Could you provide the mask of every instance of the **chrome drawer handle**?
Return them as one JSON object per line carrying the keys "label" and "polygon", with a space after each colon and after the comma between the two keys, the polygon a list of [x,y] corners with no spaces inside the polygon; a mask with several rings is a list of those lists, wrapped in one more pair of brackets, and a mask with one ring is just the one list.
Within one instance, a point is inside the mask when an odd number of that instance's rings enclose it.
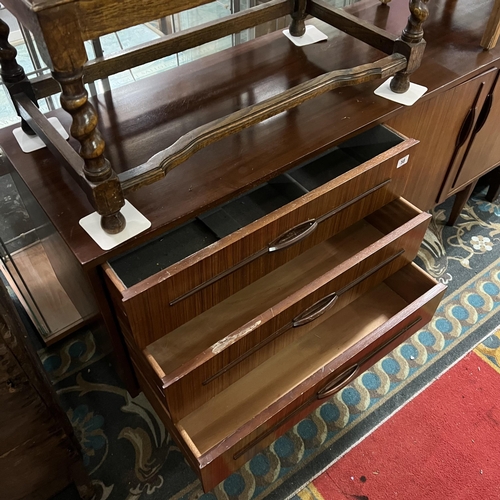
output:
{"label": "chrome drawer handle", "polygon": [[353,380],[357,376],[359,369],[359,364],[355,364],[344,371],[317,393],[317,399],[324,399],[329,397],[337,392]]}

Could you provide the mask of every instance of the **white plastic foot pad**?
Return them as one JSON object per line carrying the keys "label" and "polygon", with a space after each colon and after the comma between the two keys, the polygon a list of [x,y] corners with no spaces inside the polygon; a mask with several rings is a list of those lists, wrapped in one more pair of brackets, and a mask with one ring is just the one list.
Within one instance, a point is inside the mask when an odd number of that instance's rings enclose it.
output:
{"label": "white plastic foot pad", "polygon": [[390,88],[390,83],[393,77],[391,77],[374,91],[375,94],[386,99],[408,106],[412,105],[419,99],[423,96],[428,89],[426,87],[410,82],[410,88],[406,92],[401,94],[393,92]]}
{"label": "white plastic foot pad", "polygon": [[[37,135],[31,136],[24,132],[21,127],[20,127],[13,130],[13,134],[17,141],[21,149],[25,153],[30,153],[37,150],[42,149],[46,147],[43,141]],[[69,136],[59,120],[55,116],[47,119],[54,127],[59,134],[65,139],[68,139]]]}
{"label": "white plastic foot pad", "polygon": [[306,25],[306,31],[303,36],[299,37],[295,37],[290,34],[288,29],[283,30],[283,34],[292,41],[295,45],[300,47],[316,43],[322,41],[327,40],[328,36],[323,33],[317,28],[311,25]]}
{"label": "white plastic foot pad", "polygon": [[131,204],[125,199],[125,204],[121,211],[126,221],[126,226],[122,232],[113,235],[106,233],[100,226],[101,216],[96,212],[90,214],[79,221],[80,225],[103,250],[109,250],[128,240],[146,230],[151,226],[151,222],[145,217]]}

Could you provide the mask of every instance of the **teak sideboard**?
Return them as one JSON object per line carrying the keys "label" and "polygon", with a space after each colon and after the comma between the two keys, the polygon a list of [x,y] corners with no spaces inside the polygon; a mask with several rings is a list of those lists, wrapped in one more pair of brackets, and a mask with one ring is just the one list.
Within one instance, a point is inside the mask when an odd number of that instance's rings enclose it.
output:
{"label": "teak sideboard", "polygon": [[[431,1],[425,31],[427,46],[421,66],[411,78],[430,90],[414,107],[406,108],[373,95],[379,81],[333,90],[207,147],[170,172],[165,179],[131,193],[128,199],[153,223],[150,229],[111,251],[101,250],[77,223],[93,209],[84,192],[46,149],[25,156],[19,149],[9,128],[0,132],[0,143],[14,170],[33,194],[90,282],[104,322],[114,342],[120,371],[132,387],[135,377],[208,491],[337,391],[430,321],[446,288],[412,264],[431,216],[424,211],[469,186],[500,163],[500,138],[493,132],[498,124],[498,68],[500,50],[483,51],[479,45],[492,2]],[[93,99],[109,159],[119,175],[147,161],[151,155],[197,127],[264,100],[324,73],[380,59],[379,51],[316,20],[329,41],[299,49],[278,32],[266,36]],[[349,13],[398,36],[409,15],[406,3],[393,1],[389,6],[371,1],[350,6]],[[54,112],[67,128],[71,120],[62,110]]]}

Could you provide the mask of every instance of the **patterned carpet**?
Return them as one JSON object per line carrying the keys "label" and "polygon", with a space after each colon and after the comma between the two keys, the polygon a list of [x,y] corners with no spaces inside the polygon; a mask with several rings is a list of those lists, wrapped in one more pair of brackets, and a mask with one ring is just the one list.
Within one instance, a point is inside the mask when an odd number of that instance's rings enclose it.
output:
{"label": "patterned carpet", "polygon": [[[448,291],[433,320],[430,324],[323,405],[208,494],[203,494],[200,484],[143,395],[133,399],[127,393],[111,367],[109,351],[102,335],[84,331],[49,349],[40,349],[39,354],[82,444],[85,464],[98,490],[97,500],[191,500],[200,498],[204,500],[312,499],[315,493],[306,488],[298,493],[308,482],[458,359],[481,342],[476,351],[493,364],[500,361],[500,334],[485,339],[500,323],[500,205],[484,202],[484,193],[478,192],[471,199],[453,228],[444,225],[452,200],[434,210],[431,224],[417,262],[440,281],[448,285]],[[72,498],[70,492],[57,496],[62,499]]]}

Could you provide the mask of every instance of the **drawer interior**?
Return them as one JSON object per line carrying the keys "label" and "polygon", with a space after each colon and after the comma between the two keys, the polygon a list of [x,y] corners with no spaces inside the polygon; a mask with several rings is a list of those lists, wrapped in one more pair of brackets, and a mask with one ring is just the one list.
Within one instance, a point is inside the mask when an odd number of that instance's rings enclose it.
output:
{"label": "drawer interior", "polygon": [[225,339],[239,328],[258,317],[272,305],[277,304],[363,250],[398,228],[418,215],[420,211],[402,199],[397,199],[345,230],[308,250],[289,262],[243,289],[149,345],[144,352],[164,384],[168,384],[169,379],[175,380],[181,371],[189,369],[183,366],[205,351],[214,352],[218,350],[215,346],[219,346],[225,343]]}
{"label": "drawer interior", "polygon": [[404,141],[402,137],[380,125],[345,142],[312,161],[291,170],[242,195],[191,220],[179,227],[132,251],[113,259],[109,263],[124,285],[130,287],[161,271],[219,240],[246,226],[349,171],[370,159]]}
{"label": "drawer interior", "polygon": [[[324,367],[338,358],[349,349],[362,342],[372,332],[436,285],[434,281],[414,265],[410,264],[368,292],[339,310],[306,334],[263,363],[203,405],[179,421],[178,425],[187,433],[201,455],[207,452],[227,437],[232,435],[245,424],[245,431],[251,432],[255,429],[247,427],[249,422],[284,397],[295,387],[301,384],[301,392],[310,389],[307,385],[307,380]],[[330,365],[328,372],[338,368]],[[409,279],[412,286],[407,285]]]}

